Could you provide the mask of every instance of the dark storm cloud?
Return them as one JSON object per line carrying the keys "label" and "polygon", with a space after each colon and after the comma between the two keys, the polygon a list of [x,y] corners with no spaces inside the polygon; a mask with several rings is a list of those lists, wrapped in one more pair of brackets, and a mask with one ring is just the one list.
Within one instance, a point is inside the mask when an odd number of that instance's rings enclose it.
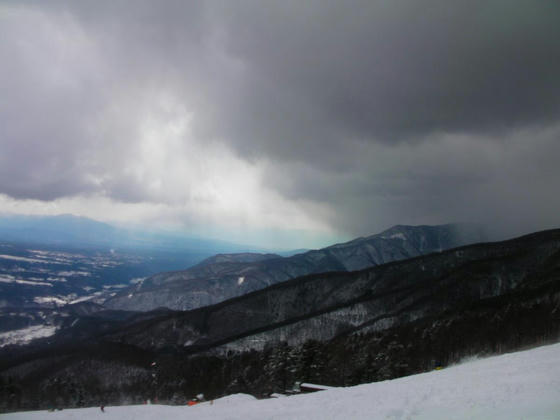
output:
{"label": "dark storm cloud", "polygon": [[404,143],[398,146],[387,145],[347,144],[355,152],[354,163],[346,172],[315,169],[304,163],[287,163],[278,166],[268,174],[269,182],[292,200],[309,199],[329,206],[334,209],[329,220],[330,224],[353,236],[376,232],[394,224],[434,224],[457,221],[478,223],[487,226],[490,236],[496,239],[541,229],[559,227],[560,197],[555,193],[560,177],[557,161],[560,151],[560,124],[546,129],[526,129],[504,138],[483,138],[461,135],[438,136],[417,144]]}
{"label": "dark storm cloud", "polygon": [[556,223],[560,203],[547,192],[560,177],[560,170],[548,159],[557,155],[560,114],[560,2],[554,1],[312,1],[240,1],[186,2],[182,1],[6,2],[0,7],[0,55],[4,58],[0,71],[0,192],[14,197],[46,200],[97,191],[119,201],[156,201],[162,197],[148,190],[145,180],[128,167],[138,159],[143,123],[159,110],[158,99],[161,95],[190,112],[197,142],[224,141],[240,158],[255,162],[266,162],[265,185],[293,201],[310,200],[332,210],[331,226],[353,234],[368,233],[395,223],[436,223],[469,218],[490,223],[513,207],[521,222],[512,215],[508,224],[549,226]]}
{"label": "dark storm cloud", "polygon": [[226,101],[228,112],[223,111],[225,131],[247,141],[246,145],[289,155],[322,156],[317,145],[349,138],[379,141],[420,140],[434,132],[483,132],[506,130],[530,124],[540,124],[557,118],[560,104],[560,25],[560,2],[531,2],[487,1],[449,2],[440,0],[423,2],[298,2],[277,2],[261,7],[228,3],[230,7],[222,16],[229,35],[225,41],[226,50],[246,64],[248,87],[241,98],[234,98],[235,107]]}
{"label": "dark storm cloud", "polygon": [[224,13],[224,21],[231,33],[224,44],[227,51],[244,62],[248,87],[221,121],[243,152],[270,155],[288,162],[268,175],[269,184],[294,200],[310,198],[334,209],[331,225],[356,235],[376,231],[395,223],[438,223],[462,219],[491,225],[503,235],[558,225],[559,200],[550,194],[560,176],[560,168],[546,156],[558,156],[560,104],[560,12],[559,2],[476,1],[472,2],[321,2],[282,2],[266,8],[236,6]]}

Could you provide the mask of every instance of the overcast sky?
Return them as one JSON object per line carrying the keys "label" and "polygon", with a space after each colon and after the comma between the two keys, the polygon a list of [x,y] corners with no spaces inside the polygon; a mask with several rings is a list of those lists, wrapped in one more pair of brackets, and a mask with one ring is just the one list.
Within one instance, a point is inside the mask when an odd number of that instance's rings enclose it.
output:
{"label": "overcast sky", "polygon": [[293,1],[21,1],[0,1],[0,212],[31,214],[71,213],[103,220],[174,229],[258,245],[295,248],[321,246],[335,240],[376,233],[395,224],[432,224],[462,221],[488,224],[506,235],[560,226],[560,6],[559,0]]}

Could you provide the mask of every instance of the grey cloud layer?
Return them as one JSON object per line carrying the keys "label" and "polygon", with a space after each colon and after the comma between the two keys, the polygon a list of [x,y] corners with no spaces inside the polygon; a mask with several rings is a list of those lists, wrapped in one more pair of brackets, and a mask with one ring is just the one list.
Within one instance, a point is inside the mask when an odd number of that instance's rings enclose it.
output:
{"label": "grey cloud layer", "polygon": [[393,223],[433,223],[469,219],[490,223],[501,214],[509,214],[504,224],[537,228],[555,225],[560,204],[549,192],[560,177],[560,171],[549,156],[557,156],[560,115],[560,6],[557,1],[396,1],[185,2],[181,1],[50,2],[6,3],[0,11],[0,53],[8,64],[0,69],[2,96],[0,112],[0,192],[18,198],[50,199],[98,191],[122,201],[159,200],[141,181],[122,169],[128,159],[135,159],[141,122],[153,112],[152,98],[163,92],[190,112],[197,142],[222,140],[243,159],[267,161],[266,186],[295,201],[307,198],[334,210],[331,225],[351,234],[363,234]]}
{"label": "grey cloud layer", "polygon": [[270,150],[291,153],[282,149],[303,143],[351,138],[381,141],[418,140],[436,131],[482,132],[507,129],[557,119],[560,102],[560,82],[557,76],[560,69],[560,4],[553,2],[470,1],[466,2],[433,1],[423,2],[316,2],[278,2],[267,7],[240,7],[233,2],[224,21],[230,35],[226,43],[227,51],[243,60],[247,67],[247,79],[251,86],[239,100],[239,115],[228,121],[227,131],[254,143],[256,135]]}

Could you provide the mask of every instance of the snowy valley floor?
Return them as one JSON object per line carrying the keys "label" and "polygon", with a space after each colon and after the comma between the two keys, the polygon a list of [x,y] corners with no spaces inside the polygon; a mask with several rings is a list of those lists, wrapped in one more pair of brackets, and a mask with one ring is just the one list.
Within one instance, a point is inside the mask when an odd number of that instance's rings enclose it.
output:
{"label": "snowy valley floor", "polygon": [[404,419],[432,420],[477,419],[508,420],[519,419],[560,420],[560,343],[520,352],[468,362],[437,371],[381,382],[277,399],[257,400],[250,396],[238,394],[191,407],[154,405],[106,407],[104,414],[99,408],[71,409],[54,412],[40,411],[5,414],[1,416],[3,420],[35,419],[40,420],[100,419],[107,420],[174,420],[178,419],[209,420],[227,419],[252,420],[341,419],[348,420],[369,419]]}

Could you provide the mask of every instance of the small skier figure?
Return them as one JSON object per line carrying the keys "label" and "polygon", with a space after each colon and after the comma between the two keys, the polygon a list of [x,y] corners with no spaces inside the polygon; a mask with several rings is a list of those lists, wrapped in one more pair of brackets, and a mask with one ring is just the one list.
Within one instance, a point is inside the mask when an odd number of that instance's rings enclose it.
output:
{"label": "small skier figure", "polygon": [[104,406],[102,405],[101,404],[100,409],[102,412],[106,412],[104,410]]}

